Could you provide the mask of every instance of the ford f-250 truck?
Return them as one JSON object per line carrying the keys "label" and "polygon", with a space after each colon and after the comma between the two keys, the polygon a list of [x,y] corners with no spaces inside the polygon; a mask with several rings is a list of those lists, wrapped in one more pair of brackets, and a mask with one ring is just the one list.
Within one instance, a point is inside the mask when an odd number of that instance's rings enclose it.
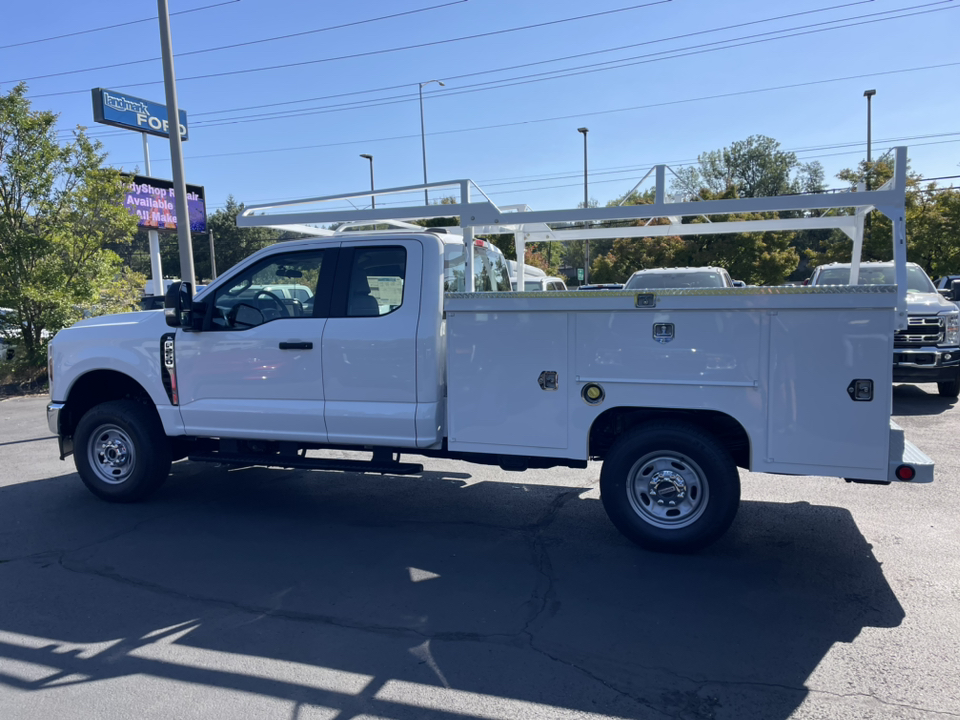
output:
{"label": "ford f-250 truck", "polygon": [[[701,548],[723,534],[735,517],[740,497],[739,468],[766,473],[831,476],[864,483],[930,482],[934,465],[893,425],[890,354],[903,299],[896,286],[776,288],[706,288],[582,292],[509,292],[509,276],[474,231],[523,233],[524,226],[545,222],[547,215],[531,212],[504,217],[490,200],[472,201],[469,181],[459,181],[459,204],[367,210],[368,221],[459,214],[462,236],[410,230],[359,232],[281,243],[254,253],[195,296],[185,282],[170,287],[165,310],[89,319],[59,333],[50,345],[51,395],[47,421],[60,440],[61,458],[73,453],[80,478],[95,495],[111,501],[141,500],[163,482],[176,458],[220,463],[403,474],[420,472],[423,466],[399,461],[401,453],[498,465],[508,471],[561,466],[585,468],[589,460],[603,460],[600,485],[603,506],[618,529],[643,547],[674,552]],[[562,211],[558,222],[675,216],[875,204],[894,217],[894,239],[902,238],[903,172],[883,189],[853,197],[834,195],[698,202]],[[358,220],[358,211],[291,211],[291,202],[275,215],[253,206],[237,220],[242,225]],[[369,450],[369,462],[317,456],[317,449]],[[288,284],[311,289],[306,300],[289,298],[270,289]],[[370,195],[366,192],[304,201],[329,201]]]}
{"label": "ford f-250 truck", "polygon": [[[908,327],[895,331],[893,358],[893,382],[918,383],[937,383],[939,396],[954,398],[960,397],[960,312],[956,304],[943,297],[921,267],[913,263],[906,263]],[[809,280],[812,286],[846,285],[850,283],[851,267],[849,263],[833,263],[817,267]],[[865,262],[860,265],[857,285],[890,285],[896,268],[892,262]]]}

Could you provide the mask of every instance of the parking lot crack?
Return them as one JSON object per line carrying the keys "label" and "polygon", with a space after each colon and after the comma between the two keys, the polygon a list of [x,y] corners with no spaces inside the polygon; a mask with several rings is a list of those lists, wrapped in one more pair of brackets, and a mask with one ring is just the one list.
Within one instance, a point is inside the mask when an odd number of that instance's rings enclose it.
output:
{"label": "parking lot crack", "polygon": [[535,584],[527,604],[531,609],[530,615],[519,634],[529,633],[531,626],[556,604],[554,585],[555,579],[552,563],[544,536],[544,532],[554,521],[564,506],[583,492],[585,488],[575,488],[557,495],[544,512],[536,521],[524,528],[530,545],[534,565],[540,577],[539,581]]}

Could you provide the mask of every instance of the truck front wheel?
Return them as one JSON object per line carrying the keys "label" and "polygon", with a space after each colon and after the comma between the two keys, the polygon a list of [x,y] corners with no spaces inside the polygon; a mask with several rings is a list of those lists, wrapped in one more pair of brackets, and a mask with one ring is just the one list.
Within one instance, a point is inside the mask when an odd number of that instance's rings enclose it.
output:
{"label": "truck front wheel", "polygon": [[611,521],[627,538],[647,549],[671,552],[689,552],[701,549],[718,539],[730,526],[737,512],[740,496],[740,483],[736,466],[726,449],[712,436],[695,426],[683,423],[664,423],[638,428],[621,437],[614,445],[602,466],[600,482],[602,503]]}
{"label": "truck front wheel", "polygon": [[162,426],[152,409],[132,400],[118,400],[103,403],[92,408],[80,419],[75,432],[75,463],[80,477],[89,490],[99,498],[113,502],[135,502],[145,498],[160,486],[169,474],[171,463],[170,448]]}
{"label": "truck front wheel", "polygon": [[952,380],[937,383],[938,387],[938,393],[940,397],[957,398],[960,394],[960,372],[959,370]]}

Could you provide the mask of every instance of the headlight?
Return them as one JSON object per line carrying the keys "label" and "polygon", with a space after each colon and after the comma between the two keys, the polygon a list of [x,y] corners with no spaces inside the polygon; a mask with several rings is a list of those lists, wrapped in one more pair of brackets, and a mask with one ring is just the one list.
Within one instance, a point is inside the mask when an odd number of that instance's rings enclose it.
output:
{"label": "headlight", "polygon": [[955,346],[960,345],[960,314],[955,312],[945,316],[945,322],[944,345],[951,346]]}

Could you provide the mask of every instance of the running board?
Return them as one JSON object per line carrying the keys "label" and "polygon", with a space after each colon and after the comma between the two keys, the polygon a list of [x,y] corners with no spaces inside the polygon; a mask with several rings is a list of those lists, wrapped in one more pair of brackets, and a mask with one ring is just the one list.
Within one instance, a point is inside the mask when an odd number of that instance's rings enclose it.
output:
{"label": "running board", "polygon": [[218,463],[227,465],[248,466],[279,467],[283,468],[375,473],[398,475],[413,475],[423,473],[422,464],[391,462],[384,462],[338,459],[308,458],[300,456],[272,454],[208,452],[210,453],[189,455],[189,461]]}

